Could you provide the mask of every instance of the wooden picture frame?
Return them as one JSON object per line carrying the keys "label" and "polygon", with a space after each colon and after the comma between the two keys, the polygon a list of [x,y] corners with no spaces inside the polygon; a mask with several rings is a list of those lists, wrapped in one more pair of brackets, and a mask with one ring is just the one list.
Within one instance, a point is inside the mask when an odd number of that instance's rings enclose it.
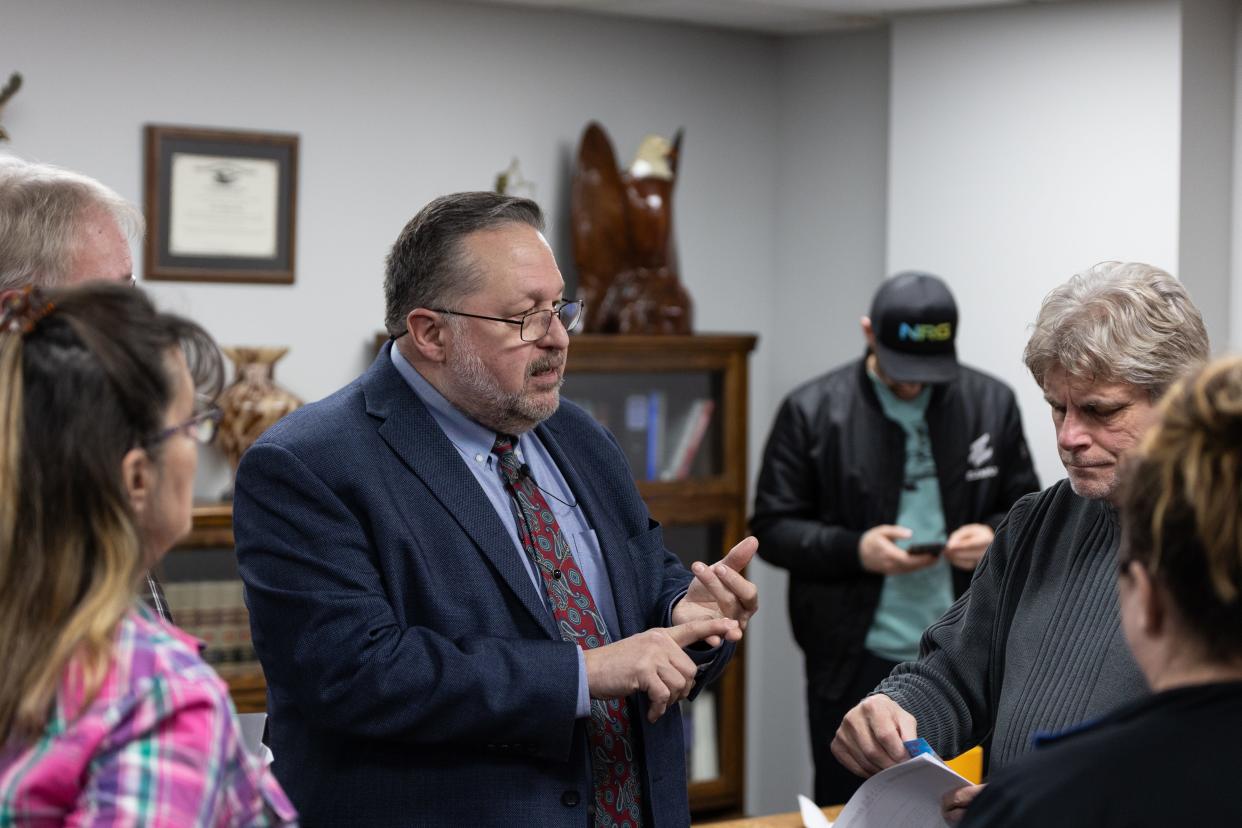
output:
{"label": "wooden picture frame", "polygon": [[147,230],[143,279],[176,281],[292,284],[295,276],[296,214],[299,137],[295,134],[221,130],[147,124],[145,131],[145,211]]}

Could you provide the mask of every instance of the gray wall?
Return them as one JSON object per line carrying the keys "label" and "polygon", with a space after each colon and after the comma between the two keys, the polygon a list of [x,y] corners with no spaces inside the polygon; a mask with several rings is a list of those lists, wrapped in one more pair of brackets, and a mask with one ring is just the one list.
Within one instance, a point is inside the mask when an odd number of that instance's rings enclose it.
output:
{"label": "gray wall", "polygon": [[1233,30],[1233,52],[1234,53],[1231,138],[1232,156],[1230,214],[1231,259],[1230,266],[1229,329],[1227,341],[1216,340],[1214,344],[1217,348],[1225,346],[1235,351],[1242,350],[1242,266],[1242,191],[1242,144],[1236,137],[1242,135],[1242,62],[1237,59],[1242,53],[1242,15],[1236,15]]}
{"label": "gray wall", "polygon": [[1234,43],[1237,7],[1233,0],[1198,0],[1182,4],[1181,39],[1182,70],[1181,85],[1181,130],[1180,253],[1176,272],[1200,307],[1215,353],[1228,349],[1231,284],[1234,122]]}
{"label": "gray wall", "polygon": [[1040,480],[1047,485],[1064,476],[1047,407],[1020,359],[1042,296],[1074,273],[1102,260],[1144,261],[1176,272],[1179,261],[1181,70],[1180,4],[1167,0],[1132,2],[1040,5],[900,19],[894,24],[887,265],[892,270],[921,267],[946,276],[955,291],[961,314],[959,353],[962,359],[1006,380],[1016,391]]}
{"label": "gray wall", "polygon": [[[796,385],[863,352],[859,318],[868,311],[872,293],[884,274],[889,66],[889,38],[886,28],[859,33],[789,39],[783,46],[780,59],[777,153],[780,160],[775,225],[777,256],[765,329],[769,332],[761,355],[771,379],[765,388],[757,385],[752,406],[752,466],[757,474],[759,452],[779,402]],[[796,793],[812,793],[801,656],[791,638],[785,607],[787,574],[760,562],[751,571],[763,597],[763,610],[749,633],[748,672],[752,714],[748,718],[748,804],[751,812],[762,813],[791,809]]]}

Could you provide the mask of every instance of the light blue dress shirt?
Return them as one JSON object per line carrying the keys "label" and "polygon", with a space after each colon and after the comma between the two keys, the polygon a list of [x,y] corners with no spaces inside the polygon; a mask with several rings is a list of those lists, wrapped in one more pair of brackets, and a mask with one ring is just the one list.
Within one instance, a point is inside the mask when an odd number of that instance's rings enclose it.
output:
{"label": "light blue dress shirt", "polygon": [[[954,601],[950,564],[943,556],[929,567],[912,572],[885,576],[879,602],[864,644],[867,650],[887,660],[899,662],[917,660],[922,633],[945,613]],[[936,467],[925,417],[932,389],[926,386],[913,400],[903,400],[873,374],[869,374],[886,417],[901,426],[906,436],[906,459],[896,523],[912,530],[911,540],[895,541],[903,549],[914,543],[943,543],[947,536]]]}
{"label": "light blue dress shirt", "polygon": [[[542,578],[524,550],[518,534],[513,503],[500,475],[497,458],[492,451],[497,434],[472,420],[451,404],[405,360],[394,346],[390,351],[393,365],[424,404],[477,480],[507,530],[535,588],[551,616],[552,610]],[[533,431],[520,435],[515,449],[520,461],[528,465],[532,477],[544,495],[562,533],[570,545],[577,565],[608,628],[610,640],[617,641],[619,628],[611,585],[597,536],[589,526],[568,485],[537,435]],[[579,718],[590,715],[590,698],[583,651],[578,648],[579,669],[576,712]]]}

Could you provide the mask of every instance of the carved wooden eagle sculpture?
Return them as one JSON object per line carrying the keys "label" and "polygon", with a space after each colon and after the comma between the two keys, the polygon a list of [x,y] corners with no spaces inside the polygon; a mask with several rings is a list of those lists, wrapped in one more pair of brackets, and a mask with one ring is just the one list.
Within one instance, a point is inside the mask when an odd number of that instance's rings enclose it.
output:
{"label": "carved wooden eagle sculpture", "polygon": [[579,276],[579,288],[588,308],[584,324],[587,332],[650,334],[690,334],[692,327],[692,301],[679,280],[677,255],[672,226],[672,200],[682,136],[680,129],[672,142],[657,135],[645,138],[630,169],[619,170],[611,141],[600,124],[591,121],[582,135],[573,181],[571,203],[574,254]]}
{"label": "carved wooden eagle sculpture", "polygon": [[[3,88],[0,88],[0,112],[2,112],[4,106],[11,97],[20,89],[22,82],[22,78],[21,74],[13,71]],[[0,128],[0,140],[7,141],[10,137],[1,125]]]}

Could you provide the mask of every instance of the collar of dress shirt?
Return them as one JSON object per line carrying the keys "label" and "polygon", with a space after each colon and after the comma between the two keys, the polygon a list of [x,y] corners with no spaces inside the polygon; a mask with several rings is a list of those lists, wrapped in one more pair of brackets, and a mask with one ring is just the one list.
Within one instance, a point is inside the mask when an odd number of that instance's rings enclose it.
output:
{"label": "collar of dress shirt", "polygon": [[395,345],[391,350],[391,361],[398,372],[424,404],[450,441],[463,452],[475,457],[489,457],[496,439],[496,433],[471,419],[453,405],[406,360]]}

